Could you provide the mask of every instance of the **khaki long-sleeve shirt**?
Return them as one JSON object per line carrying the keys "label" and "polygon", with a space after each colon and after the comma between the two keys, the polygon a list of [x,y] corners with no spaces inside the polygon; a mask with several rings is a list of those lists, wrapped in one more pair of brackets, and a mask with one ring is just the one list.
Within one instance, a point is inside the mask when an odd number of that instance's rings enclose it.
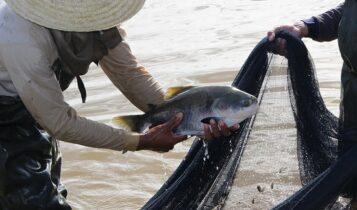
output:
{"label": "khaki long-sleeve shirt", "polygon": [[[49,133],[60,140],[92,147],[119,150],[136,150],[140,135],[111,127],[107,125],[87,119],[78,115],[74,109],[64,101],[63,95],[54,73],[51,69],[53,62],[58,58],[57,49],[48,30],[43,27],[26,20],[16,14],[4,3],[0,3],[0,95],[13,96],[20,96],[27,109],[39,124]],[[163,92],[159,85],[145,69],[140,65],[132,54],[129,45],[125,40],[113,49],[100,61],[100,65],[115,86],[119,88],[128,99],[140,109],[144,111],[148,109],[147,104],[157,104],[163,102]],[[121,34],[125,39],[125,32],[119,28]]]}

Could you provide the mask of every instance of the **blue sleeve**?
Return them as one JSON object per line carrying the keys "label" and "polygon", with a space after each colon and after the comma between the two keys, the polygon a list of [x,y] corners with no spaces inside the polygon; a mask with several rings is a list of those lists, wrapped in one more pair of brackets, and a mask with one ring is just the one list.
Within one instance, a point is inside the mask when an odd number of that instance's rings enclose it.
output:
{"label": "blue sleeve", "polygon": [[336,7],[324,13],[317,16],[311,17],[312,18],[301,20],[307,25],[309,33],[309,35],[308,36],[313,39],[317,41],[329,41],[333,40],[337,38],[338,30],[338,26],[342,16],[342,11],[344,3],[341,3]]}

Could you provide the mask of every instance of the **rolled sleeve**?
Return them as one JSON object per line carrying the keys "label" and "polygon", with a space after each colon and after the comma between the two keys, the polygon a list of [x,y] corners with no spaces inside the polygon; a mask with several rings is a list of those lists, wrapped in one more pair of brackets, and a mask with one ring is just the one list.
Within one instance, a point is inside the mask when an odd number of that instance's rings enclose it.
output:
{"label": "rolled sleeve", "polygon": [[135,133],[127,133],[125,137],[126,141],[125,142],[125,147],[124,145],[125,150],[123,151],[136,151],[138,146],[140,137],[139,134]]}

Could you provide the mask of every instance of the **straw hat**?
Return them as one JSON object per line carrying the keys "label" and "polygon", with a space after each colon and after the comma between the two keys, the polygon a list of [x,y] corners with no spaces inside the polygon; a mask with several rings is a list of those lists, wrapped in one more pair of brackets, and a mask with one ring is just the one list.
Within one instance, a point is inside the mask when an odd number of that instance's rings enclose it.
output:
{"label": "straw hat", "polygon": [[108,29],[121,23],[135,15],[142,7],[145,1],[146,0],[4,0],[17,14],[30,21],[45,27],[55,29],[66,31],[83,32],[95,31]]}

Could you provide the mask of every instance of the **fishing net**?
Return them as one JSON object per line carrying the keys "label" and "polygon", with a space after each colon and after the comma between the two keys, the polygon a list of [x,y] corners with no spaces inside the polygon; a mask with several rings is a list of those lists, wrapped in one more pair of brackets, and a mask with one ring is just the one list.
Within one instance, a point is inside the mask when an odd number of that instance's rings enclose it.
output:
{"label": "fishing net", "polygon": [[[337,159],[337,141],[338,119],[326,107],[319,92],[319,88],[315,73],[315,69],[304,44],[300,39],[286,32],[280,32],[276,36],[286,40],[288,64],[288,82],[291,104],[296,123],[299,167],[303,188],[273,209],[345,209],[349,207],[349,200],[342,201],[338,198],[345,188],[357,174],[357,162],[354,157],[357,152],[357,146],[352,147],[348,152]],[[205,209],[222,208],[229,192],[238,167],[255,118],[253,117],[241,123],[241,128],[229,138],[224,138],[206,142],[196,139],[188,153],[174,173],[160,189],[145,205],[142,209]],[[262,98],[263,88],[267,78],[267,70],[274,56],[268,52],[272,44],[265,38],[254,48],[231,85],[258,97],[259,103]]]}

